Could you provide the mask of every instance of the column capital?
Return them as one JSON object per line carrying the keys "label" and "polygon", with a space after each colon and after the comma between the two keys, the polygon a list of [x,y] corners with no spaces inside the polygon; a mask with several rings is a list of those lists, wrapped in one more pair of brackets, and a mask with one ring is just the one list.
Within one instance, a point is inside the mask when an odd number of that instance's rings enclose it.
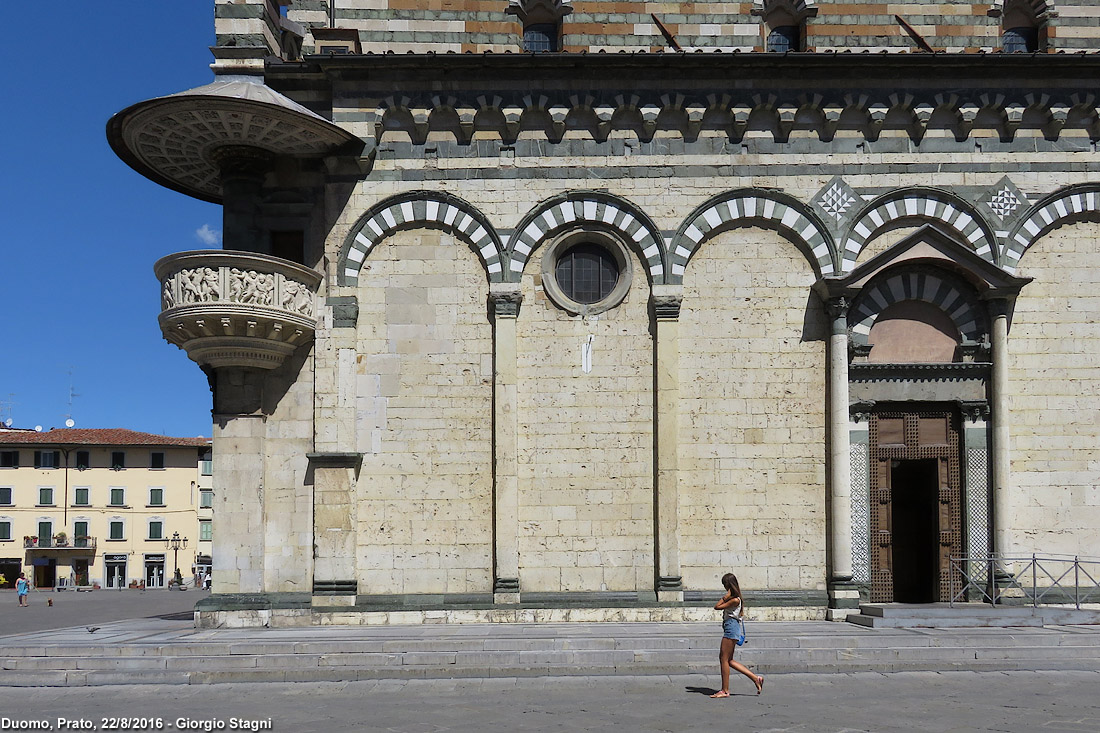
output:
{"label": "column capital", "polygon": [[681,306],[683,290],[681,285],[653,285],[650,300],[657,320],[678,320]]}
{"label": "column capital", "polygon": [[860,400],[849,404],[849,411],[851,419],[858,423],[861,422],[868,422],[874,409],[876,403],[872,400]]}
{"label": "column capital", "polygon": [[960,400],[958,403],[962,415],[972,423],[987,419],[990,414],[990,406],[988,400]]}
{"label": "column capital", "polygon": [[1006,296],[1002,297],[988,298],[988,307],[989,313],[992,318],[1004,317],[1008,317],[1012,309],[1013,302],[1013,298]]}
{"label": "column capital", "polygon": [[489,299],[494,317],[499,318],[516,318],[523,298],[522,292],[512,283],[492,283],[490,287]]}
{"label": "column capital", "polygon": [[851,298],[845,295],[839,295],[828,298],[825,303],[826,309],[831,319],[837,319],[844,318],[846,322],[848,312],[851,306]]}

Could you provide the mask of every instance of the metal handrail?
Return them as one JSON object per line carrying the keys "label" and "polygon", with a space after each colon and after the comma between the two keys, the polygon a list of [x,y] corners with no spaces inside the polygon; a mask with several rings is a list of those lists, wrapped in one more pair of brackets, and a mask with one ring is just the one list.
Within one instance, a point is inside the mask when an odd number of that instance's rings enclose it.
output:
{"label": "metal handrail", "polygon": [[[1055,603],[1054,597],[1067,598],[1071,588],[1068,579],[1072,575],[1072,596],[1075,607],[1079,610],[1082,603],[1100,602],[1100,559],[1065,555],[1040,556],[1036,554],[1028,556],[1005,556],[995,553],[991,555],[952,557],[950,561],[950,606],[960,600],[967,601],[974,595],[979,595],[982,601],[995,605],[1002,602],[1014,589],[1030,600],[1034,608],[1041,603]],[[956,589],[960,579],[961,587]]]}

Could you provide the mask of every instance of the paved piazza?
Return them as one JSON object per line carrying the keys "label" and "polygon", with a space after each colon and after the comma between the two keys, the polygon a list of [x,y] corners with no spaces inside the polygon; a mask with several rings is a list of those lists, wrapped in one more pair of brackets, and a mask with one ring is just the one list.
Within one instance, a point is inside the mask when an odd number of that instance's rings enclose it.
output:
{"label": "paved piazza", "polygon": [[19,609],[15,592],[11,590],[0,591],[0,637],[16,634],[71,627],[102,624],[127,619],[154,618],[164,620],[186,621],[192,618],[195,602],[209,595],[209,591],[176,592],[165,590],[101,590],[91,592],[53,592],[45,590],[32,592],[29,596],[29,609]]}
{"label": "paved piazza", "polygon": [[206,686],[125,686],[64,689],[55,688],[7,689],[3,715],[14,721],[47,720],[55,727],[59,715],[90,720],[102,730],[105,716],[162,717],[167,731],[182,716],[198,727],[208,721],[221,721],[229,731],[232,719],[271,722],[270,730],[298,733],[310,731],[446,731],[587,730],[678,731],[706,730],[797,731],[1094,731],[1100,708],[1100,672],[914,673],[800,674],[770,675],[762,697],[752,696],[750,684],[734,685],[735,695],[726,701],[708,699],[717,676],[547,678],[291,684],[230,684]]}

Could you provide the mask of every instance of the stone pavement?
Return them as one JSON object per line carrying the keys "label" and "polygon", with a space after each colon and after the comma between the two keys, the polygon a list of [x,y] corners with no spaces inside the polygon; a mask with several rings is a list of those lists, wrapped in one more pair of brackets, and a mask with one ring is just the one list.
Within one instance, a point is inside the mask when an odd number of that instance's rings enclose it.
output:
{"label": "stone pavement", "polygon": [[[0,590],[0,636],[91,624],[100,625],[125,619],[155,617],[173,617],[184,620],[193,619],[193,607],[199,600],[208,596],[210,591],[170,591],[163,589],[142,591],[129,589],[82,592],[69,591],[59,592],[43,589],[30,592],[27,609],[19,609],[15,590]],[[53,601],[53,607],[47,604],[48,599]]]}
{"label": "stone pavement", "polygon": [[817,732],[848,731],[994,732],[1094,732],[1100,715],[1100,673],[1093,671],[1055,672],[908,672],[904,673],[778,674],[767,677],[763,696],[754,696],[749,682],[732,687],[736,694],[728,700],[710,700],[717,675],[446,680],[392,680],[344,683],[274,684],[231,684],[208,686],[151,685],[110,687],[4,689],[1,715],[15,721],[46,720],[55,725],[58,716],[87,719],[102,729],[104,716],[162,718],[166,730],[178,730],[181,716],[195,731],[208,722],[229,727],[231,718],[272,723],[269,730],[298,733],[318,731],[368,731],[486,733],[498,731],[694,731],[711,730]]}

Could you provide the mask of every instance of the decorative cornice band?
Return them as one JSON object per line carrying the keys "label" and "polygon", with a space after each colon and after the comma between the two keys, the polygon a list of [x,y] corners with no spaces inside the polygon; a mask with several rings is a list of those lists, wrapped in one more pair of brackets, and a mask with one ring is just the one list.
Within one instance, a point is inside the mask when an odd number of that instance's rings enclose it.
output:
{"label": "decorative cornice band", "polygon": [[911,379],[920,381],[941,380],[982,379],[989,376],[991,364],[984,362],[962,362],[956,363],[901,364],[863,363],[852,363],[849,368],[849,379],[853,381],[886,381]]}
{"label": "decorative cornice band", "polygon": [[[566,132],[585,132],[600,142],[617,130],[630,130],[645,142],[661,130],[677,130],[688,140],[706,131],[722,131],[735,143],[752,131],[770,132],[777,141],[787,141],[793,131],[814,131],[822,141],[830,141],[840,131],[851,130],[874,142],[884,130],[901,130],[918,142],[930,130],[949,130],[957,140],[967,139],[974,130],[994,130],[1002,140],[1012,140],[1017,130],[1034,129],[1055,140],[1063,129],[1081,129],[1094,140],[1100,139],[1097,95],[1089,92],[1100,73],[1100,54],[889,54],[640,54],[493,54],[473,56],[450,54],[371,55],[317,58],[291,69],[268,67],[268,83],[279,86],[281,74],[288,74],[288,89],[308,79],[317,85],[366,82],[363,107],[376,139],[388,130],[406,131],[414,142],[424,143],[430,130],[450,130],[460,142],[469,142],[475,133],[495,133],[504,141],[515,141],[523,130],[545,129],[548,139],[559,141]],[[586,83],[582,94],[566,80],[579,79]],[[484,92],[490,79],[495,93]],[[730,78],[744,81],[732,87]]]}

